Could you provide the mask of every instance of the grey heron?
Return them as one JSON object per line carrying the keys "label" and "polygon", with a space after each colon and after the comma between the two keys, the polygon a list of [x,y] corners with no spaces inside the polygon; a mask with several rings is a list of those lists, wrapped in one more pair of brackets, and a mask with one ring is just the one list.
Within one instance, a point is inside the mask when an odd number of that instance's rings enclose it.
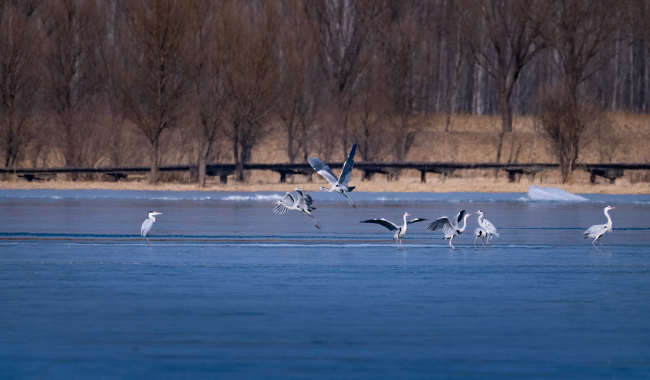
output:
{"label": "grey heron", "polygon": [[475,249],[476,247],[476,239],[480,237],[481,239],[482,237],[482,243],[485,247],[485,239],[488,234],[487,233],[483,228],[484,227],[479,227],[474,230],[475,241],[474,239],[474,241]]}
{"label": "grey heron", "polygon": [[413,219],[409,221],[406,220],[407,216],[411,216],[405,211],[403,218],[404,222],[403,226],[399,226],[383,218],[379,219],[372,219],[359,222],[362,223],[372,223],[379,224],[387,228],[389,231],[394,232],[394,239],[399,248],[401,244],[401,240],[404,236],[406,232],[408,224],[424,221],[428,219],[419,218]]}
{"label": "grey heron", "polygon": [[604,246],[600,242],[600,238],[607,232],[612,232],[612,221],[608,213],[609,210],[615,209],[615,207],[607,206],[604,209],[604,213],[607,218],[608,222],[605,224],[592,226],[586,230],[583,234],[585,239],[589,238],[593,238],[592,245],[596,246],[595,245],[596,241],[599,245]]}
{"label": "grey heron", "polygon": [[495,237],[499,238],[499,233],[498,233],[496,228],[489,220],[485,219],[483,219],[483,214],[484,214],[482,210],[478,210],[475,214],[479,214],[478,221],[479,226],[480,226],[484,229],[487,234],[487,244],[484,244],[488,246],[490,245],[490,241],[492,237],[489,235],[497,236]]}
{"label": "grey heron", "polygon": [[294,189],[299,196],[295,197],[288,191],[280,201],[275,202],[277,205],[272,211],[278,214],[283,214],[290,210],[298,211],[302,212],[311,217],[313,223],[316,228],[321,228],[311,213],[317,207],[313,207],[314,199],[299,188]]}
{"label": "grey heron", "polygon": [[[440,229],[445,235],[442,239],[450,239],[449,244],[452,249],[456,249],[455,248],[452,243],[453,238],[461,234],[465,230],[466,226],[466,220],[470,215],[466,213],[466,210],[461,210],[451,221],[448,217],[444,216],[436,220],[428,225],[427,228],[428,230],[433,231]],[[463,223],[463,227],[459,229],[459,224],[462,219]]]}
{"label": "grey heron", "polygon": [[330,183],[331,187],[330,189],[323,187],[318,188],[320,191],[333,192],[339,193],[345,196],[352,207],[356,209],[356,207],[348,194],[354,190],[355,186],[348,186],[348,183],[351,177],[354,161],[354,157],[356,150],[358,144],[354,143],[348,156],[348,157],[338,178],[336,177],[328,165],[324,164],[321,160],[315,157],[310,157],[308,160],[310,164],[314,169],[314,170],[326,179]]}
{"label": "grey heron", "polygon": [[148,245],[152,245],[151,244],[148,238],[148,233],[151,229],[156,219],[155,218],[156,215],[159,215],[163,214],[158,212],[152,211],[151,210],[148,214],[148,218],[142,223],[141,230],[141,236],[146,237]]}

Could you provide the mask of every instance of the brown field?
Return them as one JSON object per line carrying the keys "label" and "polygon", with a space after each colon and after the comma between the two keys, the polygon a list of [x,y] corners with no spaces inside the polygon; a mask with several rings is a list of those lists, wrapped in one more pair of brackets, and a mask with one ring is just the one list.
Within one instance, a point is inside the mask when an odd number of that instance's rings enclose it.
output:
{"label": "brown field", "polygon": [[[525,192],[531,184],[557,187],[575,193],[650,194],[650,173],[645,171],[628,172],[611,185],[608,180],[597,178],[597,184],[591,184],[587,173],[577,169],[568,183],[560,184],[559,171],[545,171],[532,178],[523,175],[516,183],[508,183],[505,173],[501,172],[496,175],[493,170],[459,170],[446,177],[431,173],[427,174],[427,183],[420,183],[420,172],[404,170],[397,181],[388,182],[384,175],[376,175],[370,180],[361,182],[361,172],[355,171],[352,180],[358,191],[437,192],[471,191],[476,192]],[[419,121],[420,133],[407,158],[408,161],[489,162],[495,162],[500,118],[492,116],[453,115],[449,132],[444,132],[444,116],[431,116]],[[611,127],[597,133],[582,151],[579,162],[600,163],[614,162],[629,163],[650,163],[650,116],[628,113],[611,113],[606,116]],[[129,180],[117,182],[104,181],[100,178],[93,181],[66,181],[62,175],[51,181],[27,182],[12,175],[0,182],[0,189],[37,189],[42,188],[71,189],[190,190],[198,190],[198,185],[190,183],[188,173],[164,173],[159,184],[149,185],[143,176],[129,176]],[[539,163],[555,162],[547,142],[538,132],[533,117],[515,117],[514,133],[504,136],[502,162]],[[299,185],[307,190],[314,190],[326,182],[319,175],[313,175],[314,183],[309,183],[304,176],[298,175],[288,178],[287,183],[280,183],[278,173],[254,171],[248,173],[246,182],[238,183],[229,178],[228,184],[222,185],[215,179],[209,179],[206,191],[288,191]],[[266,138],[266,141],[253,154],[253,162],[288,162],[281,143],[284,139],[281,129]],[[172,164],[186,162],[186,155],[179,151],[171,154],[166,163]],[[344,160],[342,151],[337,159]]]}

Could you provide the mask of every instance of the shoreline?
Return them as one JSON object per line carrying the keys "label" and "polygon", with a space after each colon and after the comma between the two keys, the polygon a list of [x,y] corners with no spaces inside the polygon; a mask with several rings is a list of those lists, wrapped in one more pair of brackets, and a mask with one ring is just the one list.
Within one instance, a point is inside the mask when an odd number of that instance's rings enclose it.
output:
{"label": "shoreline", "polygon": [[[366,181],[353,183],[356,187],[355,192],[421,192],[442,193],[465,192],[490,193],[526,193],[531,185],[543,187],[552,187],[579,194],[610,194],[614,195],[631,194],[650,194],[650,185],[646,183],[596,184],[560,184],[525,181],[510,183],[505,180],[500,180],[477,178],[451,178],[441,182],[432,181],[425,183],[410,181]],[[319,181],[310,182],[262,183],[245,183],[230,182],[226,184],[210,184],[204,188],[199,188],[196,183],[176,183],[170,182],[151,185],[143,181],[115,182],[87,181],[48,181],[38,182],[16,181],[0,181],[0,190],[39,190],[43,189],[58,190],[114,190],[159,191],[251,192],[269,191],[274,192],[293,191],[295,187],[300,187],[307,191],[316,192],[318,188],[324,184]]]}

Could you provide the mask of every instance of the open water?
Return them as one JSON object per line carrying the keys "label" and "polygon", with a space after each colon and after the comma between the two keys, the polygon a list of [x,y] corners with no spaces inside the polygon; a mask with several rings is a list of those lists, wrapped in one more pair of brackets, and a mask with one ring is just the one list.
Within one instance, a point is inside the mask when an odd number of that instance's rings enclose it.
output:
{"label": "open water", "polygon": [[[0,191],[0,379],[336,379],[576,379],[650,379],[650,196],[585,195],[591,201],[579,203],[533,202],[523,194],[351,193],[359,209],[353,210],[340,194],[313,193],[318,208],[314,213],[323,229],[314,229],[309,218],[293,211],[280,216],[270,212],[280,193],[239,193],[104,191]],[[404,212],[428,219],[454,215],[463,208],[471,212],[481,209],[502,235],[491,247],[474,249],[472,231],[477,226],[476,214],[469,218],[467,231],[453,241],[459,250],[452,251],[439,233],[426,231],[426,223],[411,224],[404,240],[405,250],[397,250],[390,233],[379,225],[359,224],[360,220],[383,217],[399,223]],[[614,231],[601,240],[608,248],[597,250],[580,235],[589,225],[606,223],[603,207],[611,204]],[[162,212],[151,231],[151,247],[139,235],[140,226],[150,210]]]}

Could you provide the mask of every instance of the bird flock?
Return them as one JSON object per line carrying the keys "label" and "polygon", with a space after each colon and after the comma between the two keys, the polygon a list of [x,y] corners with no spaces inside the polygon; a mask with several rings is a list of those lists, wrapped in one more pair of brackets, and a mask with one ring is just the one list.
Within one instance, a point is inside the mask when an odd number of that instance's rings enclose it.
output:
{"label": "bird flock", "polygon": [[[331,188],[319,187],[319,191],[342,193],[353,208],[357,208],[349,195],[356,187],[348,185],[351,177],[357,145],[354,143],[338,177],[332,172],[331,168],[316,157],[310,157],[308,160],[313,169],[330,183]],[[282,199],[276,202],[277,206],[271,210],[278,214],[283,214],[289,211],[299,211],[310,217],[314,226],[320,230],[321,227],[312,213],[316,209],[313,198],[300,188],[295,188],[296,195],[287,191]],[[432,231],[440,230],[444,235],[443,239],[448,239],[450,248],[456,250],[452,243],[453,239],[463,233],[467,226],[467,218],[471,215],[462,209],[458,214],[451,219],[445,216],[439,218],[429,224],[426,229]],[[398,225],[383,218],[364,220],[359,223],[378,224],[386,228],[392,233],[398,249],[403,249],[402,240],[409,224],[427,221],[424,217],[407,220],[409,213],[405,212],[403,216],[403,225]],[[474,230],[474,245],[476,249],[476,239],[481,238],[483,246],[490,246],[491,238],[500,236],[495,226],[488,220],[484,218],[483,210],[477,210],[479,227]],[[590,227],[583,234],[585,239],[593,239],[592,244],[595,248],[597,243],[602,246],[599,239],[606,233],[612,231],[612,221],[608,211],[616,207],[606,206],[603,212],[607,218],[607,223]],[[149,245],[148,234],[152,227],[156,216],[163,213],[150,211],[141,228],[141,236],[146,238]]]}

